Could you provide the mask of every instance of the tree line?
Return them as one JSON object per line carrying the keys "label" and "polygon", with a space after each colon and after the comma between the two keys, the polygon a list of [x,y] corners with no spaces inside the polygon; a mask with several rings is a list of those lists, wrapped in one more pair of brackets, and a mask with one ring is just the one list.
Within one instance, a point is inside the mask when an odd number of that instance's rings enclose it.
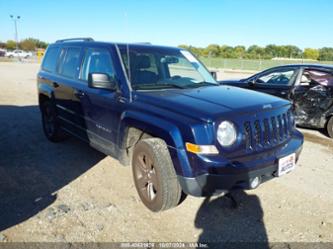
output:
{"label": "tree line", "polygon": [[[26,38],[28,39],[24,39],[18,42],[18,48],[24,50],[29,51],[33,51],[39,48],[41,48],[45,49],[48,45],[48,43],[34,38]],[[12,50],[16,49],[16,42],[13,40],[9,40],[6,42],[0,42],[0,48],[6,49],[8,50]]]}
{"label": "tree line", "polygon": [[[329,47],[320,48],[320,49],[309,48],[301,49],[296,46],[290,45],[273,45],[273,44],[263,47],[256,45],[252,45],[247,48],[244,46],[231,46],[225,45],[211,44],[204,48],[187,45],[178,46],[189,50],[197,56],[210,57],[232,58],[239,59],[262,59],[283,58],[306,59],[325,61],[333,61],[333,48]],[[23,50],[32,51],[41,48],[45,49],[48,45],[48,43],[35,38],[29,38],[22,40],[18,43],[18,47]],[[0,42],[0,47],[8,50],[12,50],[16,49],[16,42],[12,40],[8,40],[7,42]]]}
{"label": "tree line", "polygon": [[187,45],[182,45],[178,46],[189,50],[197,56],[210,57],[232,58],[239,59],[261,59],[284,58],[303,59],[307,59],[325,61],[333,61],[333,48],[329,47],[325,47],[320,49],[309,48],[301,49],[296,46],[290,45],[267,45],[266,47],[262,47],[257,45],[252,45],[247,48],[244,46],[235,46],[235,47],[224,45],[221,46],[217,44],[211,44],[204,48]]}

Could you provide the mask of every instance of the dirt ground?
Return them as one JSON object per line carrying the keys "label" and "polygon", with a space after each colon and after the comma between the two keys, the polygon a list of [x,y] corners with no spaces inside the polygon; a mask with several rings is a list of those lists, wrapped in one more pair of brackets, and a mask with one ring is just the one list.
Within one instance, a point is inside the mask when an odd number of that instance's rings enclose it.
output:
{"label": "dirt ground", "polygon": [[[160,213],[153,213],[147,210],[139,200],[134,187],[130,168],[121,166],[117,161],[98,152],[73,137],[61,144],[53,144],[47,141],[42,132],[39,111],[37,105],[37,92],[35,80],[38,68],[37,64],[2,62],[0,66],[0,241],[68,241],[72,242],[135,241],[182,241],[186,242],[205,241],[255,241],[286,242],[299,241],[306,242],[333,241],[333,142],[319,131],[301,129],[305,136],[304,148],[296,170],[292,173],[266,183],[255,190],[235,193],[234,195],[239,207],[235,208],[227,197],[215,197],[211,199],[188,197],[179,207]],[[237,78],[245,75],[220,73],[220,78]]]}

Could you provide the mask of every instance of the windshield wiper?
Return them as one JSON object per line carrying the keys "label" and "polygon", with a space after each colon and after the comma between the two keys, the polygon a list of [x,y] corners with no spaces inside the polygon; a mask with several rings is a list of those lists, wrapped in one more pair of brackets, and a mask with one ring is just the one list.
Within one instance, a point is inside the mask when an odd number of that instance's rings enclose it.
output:
{"label": "windshield wiper", "polygon": [[219,84],[209,82],[201,81],[203,82],[194,83],[186,85],[186,88],[200,87],[209,86],[219,86]]}
{"label": "windshield wiper", "polygon": [[158,84],[141,84],[135,85],[132,87],[136,90],[155,89],[172,88],[183,89],[185,88],[177,84],[167,83],[160,83]]}
{"label": "windshield wiper", "polygon": [[179,84],[169,83],[162,83],[157,85],[172,87],[180,89],[184,89],[184,86],[178,85]]}

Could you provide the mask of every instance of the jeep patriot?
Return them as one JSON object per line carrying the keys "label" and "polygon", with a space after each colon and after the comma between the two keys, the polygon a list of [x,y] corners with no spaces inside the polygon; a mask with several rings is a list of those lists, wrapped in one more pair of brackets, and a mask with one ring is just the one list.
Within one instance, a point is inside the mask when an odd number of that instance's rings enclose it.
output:
{"label": "jeep patriot", "polygon": [[96,149],[119,160],[121,164],[131,166],[135,185],[139,196],[146,207],[155,212],[161,211],[177,206],[185,195],[204,196],[217,194],[239,188],[244,189],[254,189],[267,180],[281,176],[293,170],[300,154],[303,142],[303,135],[296,129],[292,106],[289,101],[265,94],[235,87],[219,85],[202,63],[190,52],[181,48],[158,46],[147,44],[128,44],[97,42],[90,38],[75,38],[56,41],[48,47],[38,75],[38,93],[44,133],[51,142],[60,142],[70,134],[87,142]]}

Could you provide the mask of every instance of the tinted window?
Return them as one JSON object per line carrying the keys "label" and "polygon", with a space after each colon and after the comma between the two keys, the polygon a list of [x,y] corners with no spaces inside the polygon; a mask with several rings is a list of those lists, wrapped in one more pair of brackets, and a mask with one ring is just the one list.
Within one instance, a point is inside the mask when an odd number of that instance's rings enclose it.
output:
{"label": "tinted window", "polygon": [[74,78],[78,68],[79,62],[80,50],[82,49],[78,48],[67,48],[63,59],[59,69],[59,73],[65,76],[70,78]]}
{"label": "tinted window", "polygon": [[114,71],[112,63],[112,61],[110,53],[107,49],[100,49],[88,48],[85,54],[85,57],[80,76],[80,79],[85,80],[89,79],[88,78],[89,73],[105,73],[112,77],[114,76]]}
{"label": "tinted window", "polygon": [[44,59],[43,61],[43,65],[42,66],[43,70],[49,71],[50,72],[54,72],[56,67],[57,62],[58,54],[59,49],[57,47],[53,47],[48,49]]}
{"label": "tinted window", "polygon": [[266,74],[260,76],[256,81],[256,83],[262,84],[279,85],[288,85],[291,79],[294,75],[296,71],[295,69],[286,69],[282,71],[276,71],[270,72]]}

